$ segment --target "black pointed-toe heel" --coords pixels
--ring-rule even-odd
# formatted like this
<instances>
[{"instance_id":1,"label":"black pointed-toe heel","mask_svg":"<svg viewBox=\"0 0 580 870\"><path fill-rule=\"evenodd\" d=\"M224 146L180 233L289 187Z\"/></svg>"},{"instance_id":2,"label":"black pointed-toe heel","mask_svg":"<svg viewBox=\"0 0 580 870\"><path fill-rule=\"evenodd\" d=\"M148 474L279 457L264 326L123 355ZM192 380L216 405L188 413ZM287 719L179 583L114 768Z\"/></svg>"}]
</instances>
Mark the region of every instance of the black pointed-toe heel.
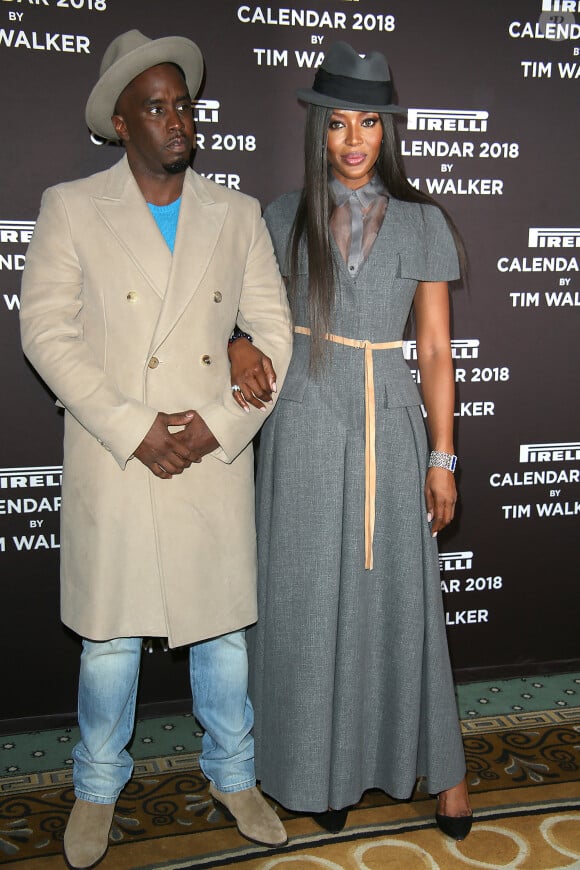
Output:
<instances>
[{"instance_id":1,"label":"black pointed-toe heel","mask_svg":"<svg viewBox=\"0 0 580 870\"><path fill-rule=\"evenodd\" d=\"M449 816L436 813L435 815L436 823L440 830L448 836L458 841L464 840L467 837L471 830L473 819L473 815L463 816Z\"/></svg>"},{"instance_id":2,"label":"black pointed-toe heel","mask_svg":"<svg viewBox=\"0 0 580 870\"><path fill-rule=\"evenodd\" d=\"M338 810L329 810L325 812L313 814L313 818L318 825L329 833L335 834L341 832L344 828L346 823L348 812L348 807Z\"/></svg>"}]
</instances>

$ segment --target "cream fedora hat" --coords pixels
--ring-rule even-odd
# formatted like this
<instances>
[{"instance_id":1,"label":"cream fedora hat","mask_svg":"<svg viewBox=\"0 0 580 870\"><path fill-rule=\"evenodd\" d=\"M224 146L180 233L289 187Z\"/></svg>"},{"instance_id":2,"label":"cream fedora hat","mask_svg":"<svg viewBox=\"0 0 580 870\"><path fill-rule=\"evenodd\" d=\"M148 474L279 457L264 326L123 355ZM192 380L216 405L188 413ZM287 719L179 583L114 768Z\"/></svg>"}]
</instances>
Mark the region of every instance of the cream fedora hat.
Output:
<instances>
[{"instance_id":1,"label":"cream fedora hat","mask_svg":"<svg viewBox=\"0 0 580 870\"><path fill-rule=\"evenodd\" d=\"M100 67L100 77L93 88L86 104L85 117L88 127L95 133L107 139L118 139L111 120L117 100L124 89L135 77L151 67L164 63L175 63L183 70L189 92L192 98L196 95L202 80L204 67L201 51L195 43L185 37L173 36L151 40L136 29L117 36L106 49Z\"/></svg>"}]
</instances>

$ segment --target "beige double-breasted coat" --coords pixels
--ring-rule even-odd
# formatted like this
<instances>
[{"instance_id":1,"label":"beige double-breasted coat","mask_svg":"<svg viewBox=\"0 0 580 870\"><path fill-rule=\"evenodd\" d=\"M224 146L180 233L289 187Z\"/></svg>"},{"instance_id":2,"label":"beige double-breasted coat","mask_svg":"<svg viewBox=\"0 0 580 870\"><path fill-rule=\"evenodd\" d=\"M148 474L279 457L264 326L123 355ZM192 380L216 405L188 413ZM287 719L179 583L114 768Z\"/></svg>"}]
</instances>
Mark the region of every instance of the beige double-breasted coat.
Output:
<instances>
[{"instance_id":1,"label":"beige double-breasted coat","mask_svg":"<svg viewBox=\"0 0 580 870\"><path fill-rule=\"evenodd\" d=\"M243 627L256 620L255 581L256 570L252 439L266 416L254 408L246 415L232 399L226 342L236 321L272 359L281 385L291 353L291 328L286 296L257 201L214 184L187 170L173 256L161 235L124 157L110 170L46 190L27 258L21 294L21 331L26 355L65 408L64 467L61 530L61 609L63 622L81 635L97 641L122 636L167 636L172 647L198 641ZM217 450L170 480L158 479L132 455L160 411L175 412L197 409L221 445Z\"/></svg>"}]
</instances>

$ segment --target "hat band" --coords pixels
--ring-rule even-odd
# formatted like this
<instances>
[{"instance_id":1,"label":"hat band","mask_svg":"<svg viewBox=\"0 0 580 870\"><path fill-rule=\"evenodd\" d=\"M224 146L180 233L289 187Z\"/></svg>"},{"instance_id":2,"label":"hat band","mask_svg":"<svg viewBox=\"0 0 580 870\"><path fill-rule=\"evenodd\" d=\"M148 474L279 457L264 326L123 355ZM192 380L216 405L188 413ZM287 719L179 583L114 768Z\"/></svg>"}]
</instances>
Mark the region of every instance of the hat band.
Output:
<instances>
[{"instance_id":1,"label":"hat band","mask_svg":"<svg viewBox=\"0 0 580 870\"><path fill-rule=\"evenodd\" d=\"M380 105L387 105L391 103L392 97L392 83L388 81L374 81L354 79L350 77L332 74L327 72L322 67L317 70L312 89L316 92L328 97L336 98L341 100L363 104Z\"/></svg>"}]
</instances>

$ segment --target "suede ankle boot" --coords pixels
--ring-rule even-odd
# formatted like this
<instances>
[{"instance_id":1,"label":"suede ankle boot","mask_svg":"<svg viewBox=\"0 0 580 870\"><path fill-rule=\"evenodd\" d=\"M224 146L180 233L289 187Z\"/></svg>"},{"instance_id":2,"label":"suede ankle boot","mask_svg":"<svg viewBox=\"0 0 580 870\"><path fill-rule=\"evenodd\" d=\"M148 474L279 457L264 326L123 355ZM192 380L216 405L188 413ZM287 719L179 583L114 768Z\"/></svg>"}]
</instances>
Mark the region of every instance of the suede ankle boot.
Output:
<instances>
[{"instance_id":1,"label":"suede ankle boot","mask_svg":"<svg viewBox=\"0 0 580 870\"><path fill-rule=\"evenodd\" d=\"M70 867L74 870L85 870L96 865L103 858L107 851L109 843L109 834L116 803L104 804L91 802L77 798L69 817L64 837L64 850L66 859Z\"/></svg>"},{"instance_id":2,"label":"suede ankle boot","mask_svg":"<svg viewBox=\"0 0 580 870\"><path fill-rule=\"evenodd\" d=\"M271 847L282 846L287 842L287 834L279 818L255 786L250 788L235 792L221 792L210 782L209 791L216 804L228 818L235 820L239 831L246 838L254 842Z\"/></svg>"}]
</instances>

